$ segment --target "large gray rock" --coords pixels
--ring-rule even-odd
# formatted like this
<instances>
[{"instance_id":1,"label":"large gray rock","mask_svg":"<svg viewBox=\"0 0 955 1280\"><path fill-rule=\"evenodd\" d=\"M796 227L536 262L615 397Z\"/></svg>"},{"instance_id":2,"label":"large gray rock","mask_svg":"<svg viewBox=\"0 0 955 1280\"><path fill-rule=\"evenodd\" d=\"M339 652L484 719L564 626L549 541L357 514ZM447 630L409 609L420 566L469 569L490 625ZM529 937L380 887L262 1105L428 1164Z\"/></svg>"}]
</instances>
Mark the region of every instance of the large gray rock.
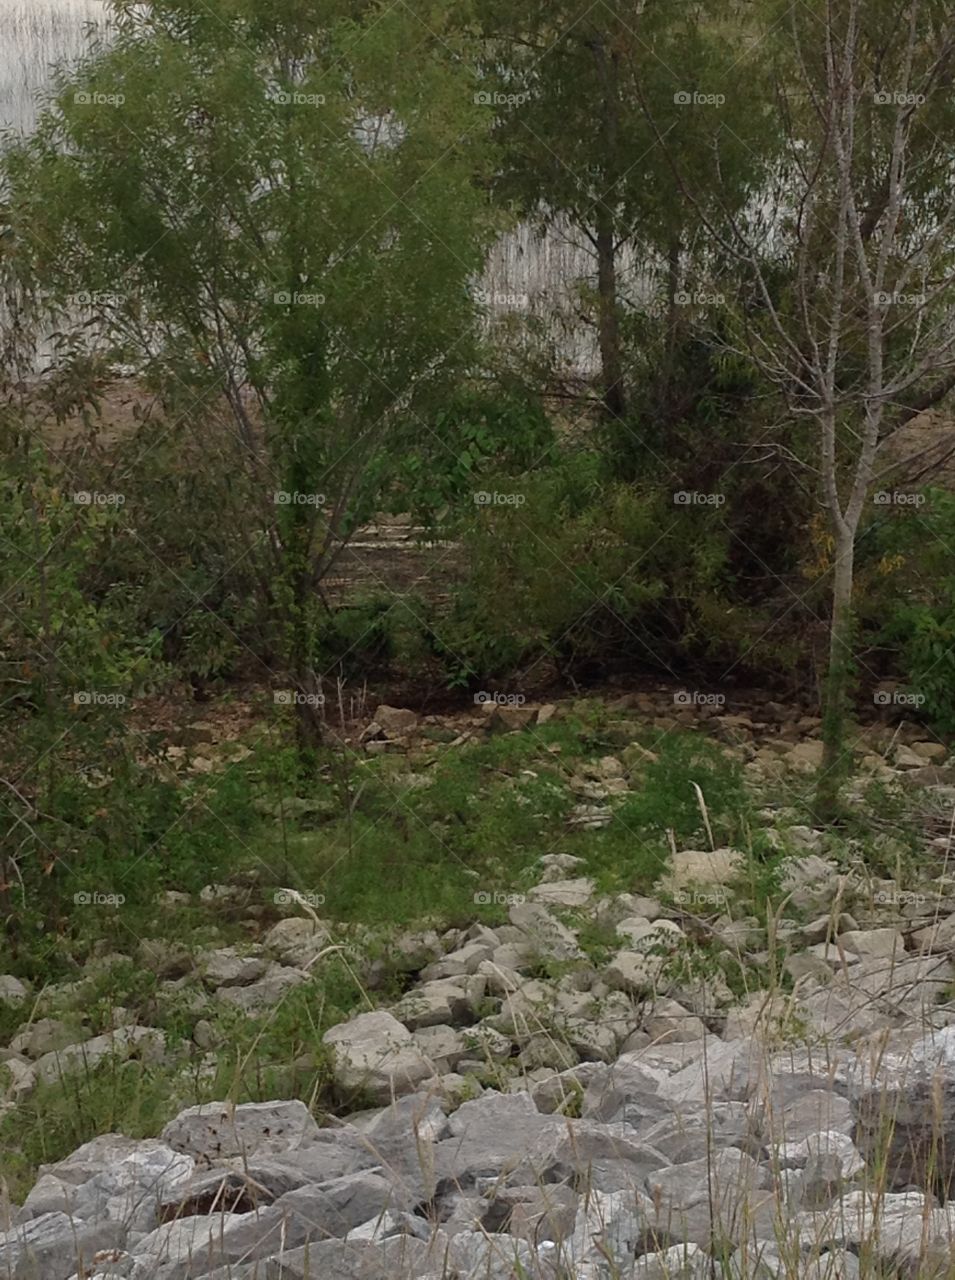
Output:
<instances>
[{"instance_id":1,"label":"large gray rock","mask_svg":"<svg viewBox=\"0 0 955 1280\"><path fill-rule=\"evenodd\" d=\"M274 1009L290 991L308 981L309 975L302 969L272 965L264 977L247 985L222 986L215 992L218 999L248 1014L254 1014L260 1011Z\"/></svg>"},{"instance_id":2,"label":"large gray rock","mask_svg":"<svg viewBox=\"0 0 955 1280\"><path fill-rule=\"evenodd\" d=\"M76 1272L90 1269L95 1255L100 1251L123 1248L126 1232L122 1224L115 1221L79 1222L62 1212L48 1212L0 1234L0 1277L4 1280L66 1280Z\"/></svg>"},{"instance_id":3,"label":"large gray rock","mask_svg":"<svg viewBox=\"0 0 955 1280\"><path fill-rule=\"evenodd\" d=\"M474 1020L474 1003L463 981L443 979L426 982L417 986L392 1007L391 1015L410 1030L439 1025L466 1026Z\"/></svg>"},{"instance_id":4,"label":"large gray rock","mask_svg":"<svg viewBox=\"0 0 955 1280\"><path fill-rule=\"evenodd\" d=\"M667 869L658 884L661 891L673 894L695 886L711 889L722 889L732 884L742 873L745 867L745 858L743 854L730 848L722 848L711 851L681 851L670 856Z\"/></svg>"},{"instance_id":5,"label":"large gray rock","mask_svg":"<svg viewBox=\"0 0 955 1280\"><path fill-rule=\"evenodd\" d=\"M234 946L200 952L196 962L199 973L208 986L213 988L239 986L246 986L262 977L267 970L267 962L260 957L241 954Z\"/></svg>"},{"instance_id":6,"label":"large gray rock","mask_svg":"<svg viewBox=\"0 0 955 1280\"><path fill-rule=\"evenodd\" d=\"M850 1099L856 1124L853 1139L867 1161L884 1166L888 1186L892 1189L941 1183L947 1196L955 1189L955 1027L950 1026L922 1037L907 1045L896 1040L877 1059L863 1061L850 1083Z\"/></svg>"},{"instance_id":7,"label":"large gray rock","mask_svg":"<svg viewBox=\"0 0 955 1280\"><path fill-rule=\"evenodd\" d=\"M592 901L595 891L594 881L585 877L562 880L549 880L532 887L529 896L531 900L545 905L568 908L579 908L585 906Z\"/></svg>"},{"instance_id":8,"label":"large gray rock","mask_svg":"<svg viewBox=\"0 0 955 1280\"><path fill-rule=\"evenodd\" d=\"M90 1071L110 1057L122 1062L134 1057L148 1063L160 1063L165 1055L165 1037L162 1031L151 1027L121 1026L114 1031L45 1054L35 1063L37 1079L50 1083L80 1071Z\"/></svg>"},{"instance_id":9,"label":"large gray rock","mask_svg":"<svg viewBox=\"0 0 955 1280\"><path fill-rule=\"evenodd\" d=\"M5 1002L11 1004L20 1004L27 1000L29 995L28 989L22 981L13 975L3 973L0 977L0 1002Z\"/></svg>"},{"instance_id":10,"label":"large gray rock","mask_svg":"<svg viewBox=\"0 0 955 1280\"><path fill-rule=\"evenodd\" d=\"M361 1092L382 1105L394 1097L413 1091L418 1085L435 1074L434 1065L421 1053L408 1029L391 1014L382 1010L359 1015L347 1022L332 1028L324 1034L323 1041L333 1052L334 1062L333 1068L336 1086L343 1095Z\"/></svg>"},{"instance_id":11,"label":"large gray rock","mask_svg":"<svg viewBox=\"0 0 955 1280\"><path fill-rule=\"evenodd\" d=\"M226 1102L202 1104L184 1110L165 1126L160 1138L176 1151L187 1153L197 1160L212 1163L229 1157L271 1154L287 1156L312 1141L320 1139L321 1131L303 1102L294 1100L285 1102L245 1103L237 1105Z\"/></svg>"},{"instance_id":12,"label":"large gray rock","mask_svg":"<svg viewBox=\"0 0 955 1280\"><path fill-rule=\"evenodd\" d=\"M450 1136L436 1145L435 1152L435 1167L439 1178L443 1178L449 1186L470 1187L480 1178L508 1180L514 1183L536 1183L539 1163L535 1164L534 1157L549 1142L556 1142L564 1130L564 1122L557 1118L540 1114L526 1093L505 1095L488 1091L480 1098L464 1104L449 1118Z\"/></svg>"},{"instance_id":13,"label":"large gray rock","mask_svg":"<svg viewBox=\"0 0 955 1280\"><path fill-rule=\"evenodd\" d=\"M263 940L263 945L285 965L295 968L303 968L310 964L331 939L329 926L313 919L293 916L279 921L268 931Z\"/></svg>"},{"instance_id":14,"label":"large gray rock","mask_svg":"<svg viewBox=\"0 0 955 1280\"><path fill-rule=\"evenodd\" d=\"M544 958L556 960L573 960L582 958L583 954L575 936L569 929L553 916L546 906L538 902L528 902L512 906L509 911L510 922L525 934L538 955Z\"/></svg>"}]
</instances>

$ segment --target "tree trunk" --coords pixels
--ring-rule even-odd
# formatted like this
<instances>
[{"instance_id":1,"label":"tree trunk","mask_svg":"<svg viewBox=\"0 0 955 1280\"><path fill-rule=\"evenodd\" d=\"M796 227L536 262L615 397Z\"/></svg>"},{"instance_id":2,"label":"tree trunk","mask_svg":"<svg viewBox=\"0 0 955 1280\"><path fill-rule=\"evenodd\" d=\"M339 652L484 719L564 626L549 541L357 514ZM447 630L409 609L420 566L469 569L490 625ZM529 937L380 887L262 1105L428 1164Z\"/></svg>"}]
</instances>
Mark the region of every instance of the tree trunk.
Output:
<instances>
[{"instance_id":1,"label":"tree trunk","mask_svg":"<svg viewBox=\"0 0 955 1280\"><path fill-rule=\"evenodd\" d=\"M823 713L823 757L816 785L815 808L820 821L828 823L836 817L839 790L847 772L849 755L845 747L845 727L852 670L852 637L853 627L852 604L854 570L855 528L844 527L837 530L828 666L825 685Z\"/></svg>"},{"instance_id":2,"label":"tree trunk","mask_svg":"<svg viewBox=\"0 0 955 1280\"><path fill-rule=\"evenodd\" d=\"M598 266L598 337L601 362L602 398L607 416L614 420L622 418L627 408L622 365L617 291L616 250L612 215L599 203L597 209L596 237Z\"/></svg>"}]
</instances>

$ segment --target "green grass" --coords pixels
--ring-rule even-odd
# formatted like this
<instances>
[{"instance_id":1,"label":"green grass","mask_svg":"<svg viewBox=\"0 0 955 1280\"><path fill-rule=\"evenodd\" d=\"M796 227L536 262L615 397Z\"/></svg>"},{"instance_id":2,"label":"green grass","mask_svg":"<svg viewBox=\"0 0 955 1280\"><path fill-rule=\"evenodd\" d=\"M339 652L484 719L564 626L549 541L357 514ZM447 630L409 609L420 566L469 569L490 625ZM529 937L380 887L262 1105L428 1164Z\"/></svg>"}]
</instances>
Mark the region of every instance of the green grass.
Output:
<instances>
[{"instance_id":1,"label":"green grass","mask_svg":"<svg viewBox=\"0 0 955 1280\"><path fill-rule=\"evenodd\" d=\"M319 1112L342 1104L332 1096L323 1032L361 1009L389 1003L403 990L403 976L388 970L389 938L402 927L445 927L506 921L508 905L493 895L525 894L538 879L542 855L569 852L583 861L573 873L592 876L600 893L650 893L666 863L672 838L680 849L730 845L748 853L748 881L732 911L764 918L776 895L777 854L763 833L740 766L699 734L668 734L658 741L633 724L633 739L657 752L657 760L639 767L607 828L584 833L567 825L577 798L568 783L583 765L611 753L602 708L581 707L582 714L525 732L495 736L462 749L436 745L413 760L391 756L327 760L316 781L302 789L286 751L259 751L221 780L206 777L180 797L176 830L162 835L155 807L147 804L134 848L153 842L138 862L118 856L112 883L126 883L127 901L113 910L64 911L65 929L20 940L17 952L0 963L42 988L48 981L79 981L72 995L42 999L43 1015L84 1018L93 1035L115 1026L117 1007L165 1033L171 1057L164 1066L109 1062L62 1085L40 1087L0 1121L5 1175L15 1198L30 1188L39 1163L60 1159L92 1136L113 1129L135 1136L153 1135L182 1107L210 1099L301 1098ZM151 937L190 947L242 945L284 914L272 898L279 887L324 897L316 913L342 925L347 954L322 960L307 982L259 1017L247 1018L213 998L196 1008L189 994L163 984L135 958L138 938ZM704 935L684 962L692 979L723 978L739 996L779 979L737 962ZM600 969L620 944L615 931L585 912L569 913L587 957ZM244 885L241 903L200 904L197 889L214 880ZM210 1070L191 1042L198 1018L211 1022L218 1047ZM6 1042L33 1008L0 1005L0 1033ZM862 817L845 838L868 851L880 838ZM190 905L157 908L156 892L172 888L193 893ZM364 989L362 972L369 959L383 962L373 994ZM95 957L103 951L129 952L129 960L97 967ZM895 817L896 796L881 797L879 814ZM95 861L74 872L77 883L100 865ZM724 914L719 904L697 915ZM414 785L409 775L428 778L425 786ZM627 732L614 717L617 740ZM705 798L705 820L694 783Z\"/></svg>"}]
</instances>

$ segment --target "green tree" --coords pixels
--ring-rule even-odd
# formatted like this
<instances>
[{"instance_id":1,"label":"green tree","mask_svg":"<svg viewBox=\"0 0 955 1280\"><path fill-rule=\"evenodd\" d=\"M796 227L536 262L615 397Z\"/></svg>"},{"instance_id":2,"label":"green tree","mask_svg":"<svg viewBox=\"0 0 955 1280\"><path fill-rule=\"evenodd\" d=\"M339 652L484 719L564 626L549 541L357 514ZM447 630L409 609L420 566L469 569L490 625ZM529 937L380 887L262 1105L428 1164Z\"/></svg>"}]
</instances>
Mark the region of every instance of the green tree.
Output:
<instances>
[{"instance_id":1,"label":"green tree","mask_svg":"<svg viewBox=\"0 0 955 1280\"><path fill-rule=\"evenodd\" d=\"M115 38L59 78L35 133L8 148L3 164L8 242L22 286L42 290L61 323L103 345L161 391L169 415L188 418L200 432L224 417L233 447L233 464L253 477L254 509L226 510L277 625L285 674L296 695L301 744L309 748L320 737L320 678L314 641L323 582L355 525L372 511L402 458L420 439L429 407L442 401L473 359L476 328L471 282L482 265L495 227L480 179L488 164L487 115L478 102L463 38L433 6L336 3L319 7L255 0L162 0L147 6L115 0Z\"/></svg>"},{"instance_id":2,"label":"green tree","mask_svg":"<svg viewBox=\"0 0 955 1280\"><path fill-rule=\"evenodd\" d=\"M636 5L615 0L595 5L582 0L533 0L517 7L507 0L474 0L485 45L490 104L498 103L496 132L504 150L498 192L540 224L569 223L593 252L595 285L583 313L596 331L603 407L611 421L626 418L630 396L627 318L648 283L662 280L664 321L657 394L665 400L678 376L674 357L690 312L685 296L701 293L717 245L700 240L701 217L674 180L668 147L676 153L682 170L692 175L700 205L711 208L708 191L734 189L736 205L743 203L758 180L764 143L758 140L767 103L754 113L752 101L725 92L725 79L739 58L741 20L726 21L725 7L701 0L679 5L657 0ZM714 184L709 158L716 138L723 149L723 184Z\"/></svg>"}]
</instances>

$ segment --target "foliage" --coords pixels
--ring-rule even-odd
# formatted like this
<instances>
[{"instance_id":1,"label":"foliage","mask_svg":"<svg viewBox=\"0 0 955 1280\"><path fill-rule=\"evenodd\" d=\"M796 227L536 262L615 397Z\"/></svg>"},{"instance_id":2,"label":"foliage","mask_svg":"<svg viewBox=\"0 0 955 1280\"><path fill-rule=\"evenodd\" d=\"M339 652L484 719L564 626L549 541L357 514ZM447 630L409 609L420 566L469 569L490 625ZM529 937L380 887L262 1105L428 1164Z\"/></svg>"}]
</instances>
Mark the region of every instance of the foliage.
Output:
<instances>
[{"instance_id":1,"label":"foliage","mask_svg":"<svg viewBox=\"0 0 955 1280\"><path fill-rule=\"evenodd\" d=\"M955 496L937 489L918 494L919 504L894 508L879 507L863 542L865 566L860 614L874 642L890 654L921 714L926 715L943 734L955 733L955 564L952 553L955 546Z\"/></svg>"}]
</instances>

